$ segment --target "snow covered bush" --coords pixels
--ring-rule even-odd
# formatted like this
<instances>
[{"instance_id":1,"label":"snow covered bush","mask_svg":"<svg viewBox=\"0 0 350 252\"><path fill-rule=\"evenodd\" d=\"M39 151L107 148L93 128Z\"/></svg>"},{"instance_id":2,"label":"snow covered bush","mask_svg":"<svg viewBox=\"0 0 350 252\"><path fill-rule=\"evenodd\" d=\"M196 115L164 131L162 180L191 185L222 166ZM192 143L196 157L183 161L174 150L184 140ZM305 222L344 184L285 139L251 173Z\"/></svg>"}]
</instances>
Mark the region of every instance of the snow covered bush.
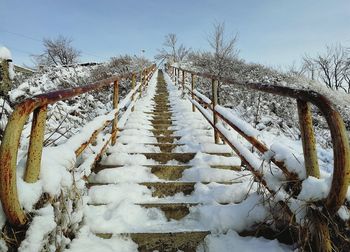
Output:
<instances>
[{"instance_id":1,"label":"snow covered bush","mask_svg":"<svg viewBox=\"0 0 350 252\"><path fill-rule=\"evenodd\" d=\"M238 112L245 120L261 130L270 130L274 128L276 132L280 132L291 138L296 140L300 138L299 124L297 114L296 104L294 100L276 95L269 94L257 91L248 90L231 84L221 83L219 86L219 103L226 107L232 108ZM281 72L258 64L246 63L240 59L230 59L221 74L222 77L234 79L241 83L247 82L268 83L300 89L311 90L317 91L327 97L333 102L340 112L345 122L347 129L350 130L350 96L342 91L333 91L316 82L303 77ZM326 148L331 147L330 135L325 121L323 117L317 109L313 109L314 121L319 144ZM211 58L207 54L199 53L194 53L191 55L190 68L195 71L211 73L213 67L210 62ZM196 83L198 90L205 94L206 96L211 97L211 80L202 78L198 78Z\"/></svg>"}]
</instances>

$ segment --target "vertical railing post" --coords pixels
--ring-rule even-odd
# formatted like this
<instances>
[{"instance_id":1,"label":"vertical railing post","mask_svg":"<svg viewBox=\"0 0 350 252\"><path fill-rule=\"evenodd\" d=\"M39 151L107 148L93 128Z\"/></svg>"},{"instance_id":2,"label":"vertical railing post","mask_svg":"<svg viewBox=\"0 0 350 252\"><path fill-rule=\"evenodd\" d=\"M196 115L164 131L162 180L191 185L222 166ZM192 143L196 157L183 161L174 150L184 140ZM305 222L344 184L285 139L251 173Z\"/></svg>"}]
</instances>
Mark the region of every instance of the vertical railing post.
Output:
<instances>
[{"instance_id":1,"label":"vertical railing post","mask_svg":"<svg viewBox=\"0 0 350 252\"><path fill-rule=\"evenodd\" d=\"M214 126L217 126L216 125L218 121L218 117L215 111L215 107L218 103L218 81L214 79L212 79L212 99L213 117L213 122ZM215 144L219 144L220 141L219 134L215 127L214 128L214 138Z\"/></svg>"},{"instance_id":2,"label":"vertical railing post","mask_svg":"<svg viewBox=\"0 0 350 252\"><path fill-rule=\"evenodd\" d=\"M114 109L118 109L119 97L119 81L117 80L114 81L113 103L113 107ZM112 126L112 145L115 145L117 136L118 128L118 117L119 113L118 111L115 115Z\"/></svg>"},{"instance_id":3,"label":"vertical railing post","mask_svg":"<svg viewBox=\"0 0 350 252\"><path fill-rule=\"evenodd\" d=\"M136 80L136 75L134 72L132 75L132 84L131 82L132 88L131 86L132 90L133 93L132 94L132 102L136 101L135 100L135 92L134 92ZM133 107L132 106L131 111L134 111L134 104Z\"/></svg>"},{"instance_id":4,"label":"vertical railing post","mask_svg":"<svg viewBox=\"0 0 350 252\"><path fill-rule=\"evenodd\" d=\"M184 94L185 90L185 70L182 70L182 91Z\"/></svg>"},{"instance_id":5,"label":"vertical railing post","mask_svg":"<svg viewBox=\"0 0 350 252\"><path fill-rule=\"evenodd\" d=\"M192 72L191 75L191 96L193 101L195 97L194 96L194 92L195 80L195 76ZM195 112L195 106L192 102L192 111Z\"/></svg>"},{"instance_id":6,"label":"vertical railing post","mask_svg":"<svg viewBox=\"0 0 350 252\"><path fill-rule=\"evenodd\" d=\"M44 137L45 128L47 113L47 105L34 109L33 115L30 138L29 147L27 157L26 168L24 178L25 181L29 183L34 183L38 180L40 173L42 153Z\"/></svg>"},{"instance_id":7,"label":"vertical railing post","mask_svg":"<svg viewBox=\"0 0 350 252\"><path fill-rule=\"evenodd\" d=\"M307 177L312 176L320 179L320 173L317 156L316 143L314 133L312 120L311 105L310 103L299 99L297 99L297 103L298 113L301 135L303 150L306 173ZM313 209L309 209L309 214L312 220L310 230L314 246L313 248L315 251L319 251L332 252L332 246L327 222L328 222L326 218Z\"/></svg>"},{"instance_id":8,"label":"vertical railing post","mask_svg":"<svg viewBox=\"0 0 350 252\"><path fill-rule=\"evenodd\" d=\"M140 75L140 81L139 92L141 98L142 92L143 78L143 70L141 70Z\"/></svg>"},{"instance_id":9,"label":"vertical railing post","mask_svg":"<svg viewBox=\"0 0 350 252\"><path fill-rule=\"evenodd\" d=\"M148 69L145 69L144 72L144 76L143 89L142 87L143 92L144 92L148 83Z\"/></svg>"},{"instance_id":10,"label":"vertical railing post","mask_svg":"<svg viewBox=\"0 0 350 252\"><path fill-rule=\"evenodd\" d=\"M180 84L179 83L179 79L180 71L177 67L177 72L176 81L176 85Z\"/></svg>"},{"instance_id":11,"label":"vertical railing post","mask_svg":"<svg viewBox=\"0 0 350 252\"><path fill-rule=\"evenodd\" d=\"M311 109L311 104L302 100L298 99L297 104L299 120L301 135L303 149L305 165L306 172L307 176L312 176L318 178L320 177L320 173L319 168L317 156L316 146L316 142L313 129Z\"/></svg>"}]
</instances>

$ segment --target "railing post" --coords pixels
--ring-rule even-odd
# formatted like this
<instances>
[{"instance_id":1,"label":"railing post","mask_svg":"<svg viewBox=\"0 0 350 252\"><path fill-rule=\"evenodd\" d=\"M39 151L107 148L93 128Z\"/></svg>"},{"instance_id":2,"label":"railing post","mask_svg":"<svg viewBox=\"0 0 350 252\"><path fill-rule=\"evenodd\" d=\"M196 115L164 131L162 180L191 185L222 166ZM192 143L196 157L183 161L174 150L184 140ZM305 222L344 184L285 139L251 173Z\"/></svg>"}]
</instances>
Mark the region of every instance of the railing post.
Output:
<instances>
[{"instance_id":1,"label":"railing post","mask_svg":"<svg viewBox=\"0 0 350 252\"><path fill-rule=\"evenodd\" d=\"M140 75L140 85L139 90L140 98L142 94L142 90L143 78L143 70L141 70Z\"/></svg>"},{"instance_id":2,"label":"railing post","mask_svg":"<svg viewBox=\"0 0 350 252\"><path fill-rule=\"evenodd\" d=\"M303 149L305 165L306 172L307 176L312 176L318 178L320 177L320 173L319 168L317 156L316 146L316 142L313 129L311 109L311 104L302 100L298 99L297 104L299 120Z\"/></svg>"},{"instance_id":3,"label":"railing post","mask_svg":"<svg viewBox=\"0 0 350 252\"><path fill-rule=\"evenodd\" d=\"M218 121L218 117L215 111L215 107L218 103L218 93L217 95L218 89L218 81L214 79L212 79L212 97L213 115L213 122L214 126L216 126L216 125ZM219 132L217 131L216 127L214 127L214 138L215 144L218 144L220 140L219 136Z\"/></svg>"},{"instance_id":4,"label":"railing post","mask_svg":"<svg viewBox=\"0 0 350 252\"><path fill-rule=\"evenodd\" d=\"M117 79L115 82L114 80L114 84L113 101L113 107L114 109L118 109L119 97L119 83ZM118 128L118 117L119 113L118 111L115 115L112 126L112 145L115 145L117 136Z\"/></svg>"},{"instance_id":5,"label":"railing post","mask_svg":"<svg viewBox=\"0 0 350 252\"><path fill-rule=\"evenodd\" d=\"M320 174L317 156L316 145L312 121L311 104L308 102L298 99L297 98L297 103L298 113L301 135L304 156L304 160L306 172L307 177L312 176L318 178L320 177ZM309 209L309 214L312 220L311 233L315 251L320 251L331 252L332 248L329 231L327 223L327 219L318 212L311 209Z\"/></svg>"},{"instance_id":6,"label":"railing post","mask_svg":"<svg viewBox=\"0 0 350 252\"><path fill-rule=\"evenodd\" d=\"M191 75L191 96L193 101L195 97L194 96L194 92L195 80L195 76L192 72ZM192 111L195 112L195 106L192 102Z\"/></svg>"},{"instance_id":7,"label":"railing post","mask_svg":"<svg viewBox=\"0 0 350 252\"><path fill-rule=\"evenodd\" d=\"M136 75L134 72L132 75L132 84L131 82L132 88L131 86L132 90L132 92L135 88L136 79ZM135 99L135 92L133 92L132 95L132 103ZM132 106L131 111L134 111L134 104L133 107Z\"/></svg>"},{"instance_id":8,"label":"railing post","mask_svg":"<svg viewBox=\"0 0 350 252\"><path fill-rule=\"evenodd\" d=\"M176 83L177 86L179 83L179 79L180 71L177 67Z\"/></svg>"},{"instance_id":9,"label":"railing post","mask_svg":"<svg viewBox=\"0 0 350 252\"><path fill-rule=\"evenodd\" d=\"M145 69L144 72L144 77L142 89L144 93L146 87L148 83L148 69Z\"/></svg>"},{"instance_id":10,"label":"railing post","mask_svg":"<svg viewBox=\"0 0 350 252\"><path fill-rule=\"evenodd\" d=\"M185 70L182 70L182 91L184 94L185 90Z\"/></svg>"},{"instance_id":11,"label":"railing post","mask_svg":"<svg viewBox=\"0 0 350 252\"><path fill-rule=\"evenodd\" d=\"M27 157L26 168L24 178L25 181L29 183L34 183L38 180L40 173L42 153L44 136L46 120L47 112L47 105L34 109L33 115L31 131L29 146Z\"/></svg>"}]
</instances>

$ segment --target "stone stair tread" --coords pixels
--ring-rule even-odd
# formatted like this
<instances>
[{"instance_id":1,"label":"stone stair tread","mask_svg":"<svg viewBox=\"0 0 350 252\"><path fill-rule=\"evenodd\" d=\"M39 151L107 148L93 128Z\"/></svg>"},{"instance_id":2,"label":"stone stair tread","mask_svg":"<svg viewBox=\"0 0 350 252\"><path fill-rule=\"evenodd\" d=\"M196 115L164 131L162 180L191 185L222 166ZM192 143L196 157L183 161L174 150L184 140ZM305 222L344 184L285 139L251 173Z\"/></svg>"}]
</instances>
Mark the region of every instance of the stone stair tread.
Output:
<instances>
[{"instance_id":1,"label":"stone stair tread","mask_svg":"<svg viewBox=\"0 0 350 252\"><path fill-rule=\"evenodd\" d=\"M198 245L203 241L205 237L211 233L210 231L206 230L195 229L193 230L173 231L169 232L139 232L117 233L95 233L95 235L101 238L108 239L112 238L114 234L129 237L136 243L138 244L138 251L143 252L159 251L164 252L178 252L176 251L190 252L195 251Z\"/></svg>"},{"instance_id":2,"label":"stone stair tread","mask_svg":"<svg viewBox=\"0 0 350 252\"><path fill-rule=\"evenodd\" d=\"M192 230L182 230L180 231L172 230L168 232L164 231L163 232L149 231L138 232L112 233L95 233L95 235L101 238L105 239L109 239L113 237L113 235L119 235L131 238L134 242L138 244L138 251L143 252L159 251L164 252L175 252L179 251L188 252L196 251L196 249L200 242L202 242L207 235L211 234L209 230L194 229Z\"/></svg>"},{"instance_id":3,"label":"stone stair tread","mask_svg":"<svg viewBox=\"0 0 350 252\"><path fill-rule=\"evenodd\" d=\"M151 168L151 172L161 179L176 180L180 179L184 170L192 168L192 166L186 165L174 165L158 164L156 165L141 165L143 166ZM239 171L241 170L241 166L220 165L214 165L210 168L217 169L230 170L235 171ZM97 173L105 169L117 169L121 167L124 167L124 165L99 165L95 167L94 172Z\"/></svg>"},{"instance_id":4,"label":"stone stair tread","mask_svg":"<svg viewBox=\"0 0 350 252\"><path fill-rule=\"evenodd\" d=\"M161 153L153 152L147 152L149 153L141 152L142 153L134 152L129 152L129 154L139 154L152 157L154 156L161 155L168 155L176 157L177 156L193 156L193 157L198 153L194 152L159 152ZM230 157L234 155L230 152L229 153L221 152L215 153L217 152L202 152L211 155Z\"/></svg>"},{"instance_id":5,"label":"stone stair tread","mask_svg":"<svg viewBox=\"0 0 350 252\"><path fill-rule=\"evenodd\" d=\"M215 183L227 185L241 183L241 181L179 181L177 180L173 181L167 180L164 180L160 181L151 181L137 182L133 183L136 184L148 186L152 187L153 186L166 186L170 187L183 186L190 186L194 187L194 185L198 183L205 184ZM101 182L89 182L87 185L88 188L95 186L114 185L121 184L126 182L107 183Z\"/></svg>"},{"instance_id":6,"label":"stone stair tread","mask_svg":"<svg viewBox=\"0 0 350 252\"><path fill-rule=\"evenodd\" d=\"M169 196L173 196L178 193L182 193L185 195L191 195L194 190L197 183L205 184L206 185L214 182L203 182L173 181L151 181L149 182L134 183L140 185L145 186L152 191L152 197L156 197L161 198ZM122 184L120 183L110 183L96 182L92 182L87 184L87 188L98 187L98 186L115 185ZM228 181L216 182L215 183L226 185L230 185L239 183L243 183L239 181ZM126 182L121 182L124 183Z\"/></svg>"},{"instance_id":7,"label":"stone stair tread","mask_svg":"<svg viewBox=\"0 0 350 252\"><path fill-rule=\"evenodd\" d=\"M165 111L163 112L158 112L148 111L143 113L146 113L144 114L151 115L160 115L167 114L171 115L174 113L172 112Z\"/></svg>"},{"instance_id":8,"label":"stone stair tread","mask_svg":"<svg viewBox=\"0 0 350 252\"><path fill-rule=\"evenodd\" d=\"M143 234L164 235L168 235L173 234L171 235L179 234L183 234L194 233L194 232L210 234L210 231L196 228L198 229L187 229L183 228L185 229L179 231L175 230L171 230L159 232L160 231L150 230L149 231L143 230L144 231L122 232L123 233L117 232L96 233L94 234L98 236L109 239L112 235L116 234L120 235L124 235ZM103 237L102 236L104 235L107 235ZM108 237L106 236L110 236L110 237Z\"/></svg>"},{"instance_id":9,"label":"stone stair tread","mask_svg":"<svg viewBox=\"0 0 350 252\"><path fill-rule=\"evenodd\" d=\"M167 164L153 164L151 165L140 165L143 166L153 168L165 168L163 169L171 168L188 169L194 166L192 166L184 164L169 165ZM226 165L210 165L211 168L222 169L231 169L233 170L237 168L237 167L239 168L242 166ZM118 168L123 167L128 165L112 165L114 164L108 165L102 165L102 164L100 165L107 169L110 168Z\"/></svg>"},{"instance_id":10,"label":"stone stair tread","mask_svg":"<svg viewBox=\"0 0 350 252\"><path fill-rule=\"evenodd\" d=\"M147 136L155 138L143 138L149 143L139 143L150 147L146 148L142 147L136 149L132 145L124 149L125 153L132 155L143 155L148 159L154 160L158 164L146 165L140 165L151 169L152 177L145 176L146 181L136 182L125 181L112 183L94 182L89 182L86 187L90 188L96 186L113 185L105 187L91 189L90 193L94 193L115 187L126 185L131 188L138 187L147 192L147 198L140 197L137 202L131 203L136 209L145 208L156 208L160 210L141 210L145 212L163 211L162 221L156 224L144 223L136 223L135 226L118 228L116 224L111 224L110 220L100 219L110 225L102 226L99 221L94 228L92 220L90 228L95 235L108 240L114 235L120 235L129 237L139 246L137 251L182 251L186 252L195 251L198 246L211 231L203 229L203 224L195 222L178 221L190 213L190 208L209 203L203 202L194 202L198 198L190 196L196 188L196 184L208 184L213 182L226 185L243 183L239 180L229 181L188 181L180 180L184 171L193 167L187 164L197 155L197 149L185 147L177 149L185 152L172 152L177 147L186 145L177 141L181 139L179 131L189 126L182 124L181 113L172 107L174 102L169 99L169 93L164 80L158 77L155 97L151 101L153 108L147 108L147 111L141 111L146 119L141 123L134 119L130 123L131 133L126 132L127 128L120 130L120 137L125 131L125 135L131 134L135 123L147 124L147 129L139 129ZM218 152L200 152L206 154L224 157L238 157L223 146L215 149L201 142L206 148L202 150L218 150ZM88 203L89 210L94 211L99 206L109 209L109 203L104 204L98 202L108 202L101 193L103 201L98 200L93 203ZM99 164L95 168L95 173L104 169L116 169L128 165ZM241 165L213 165L209 167L216 169L241 170ZM215 157L209 157L213 164L217 164L223 160L224 164L237 164L230 159ZM119 152L109 151L110 155ZM116 196L110 194L111 200ZM150 171L146 168L147 176ZM146 149L150 152L141 152ZM146 161L151 164L154 161ZM178 193L182 194L171 197ZM152 144L153 140L158 141ZM162 152L152 152L158 150ZM89 181L93 181L92 176ZM184 150L193 150L188 152ZM96 211L100 211L99 207ZM160 147L155 148L150 146Z\"/></svg>"}]
</instances>

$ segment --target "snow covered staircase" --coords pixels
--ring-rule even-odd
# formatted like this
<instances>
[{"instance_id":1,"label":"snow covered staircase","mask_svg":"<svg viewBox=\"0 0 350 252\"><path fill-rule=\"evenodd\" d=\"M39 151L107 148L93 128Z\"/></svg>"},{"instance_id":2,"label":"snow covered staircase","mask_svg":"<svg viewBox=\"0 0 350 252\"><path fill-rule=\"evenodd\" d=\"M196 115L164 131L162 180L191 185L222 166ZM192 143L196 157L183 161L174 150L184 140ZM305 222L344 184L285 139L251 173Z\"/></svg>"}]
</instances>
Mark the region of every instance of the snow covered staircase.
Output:
<instances>
[{"instance_id":1,"label":"snow covered staircase","mask_svg":"<svg viewBox=\"0 0 350 252\"><path fill-rule=\"evenodd\" d=\"M201 195L203 190L208 190L212 187L219 188L229 187L235 184L239 185L245 177L235 171L240 170L240 160L233 154L228 146L213 144L212 131L201 117L191 116L192 111L182 113L181 108L177 108L179 97L173 97L169 101L169 92L161 70L158 74L157 83L155 87L150 86L149 94L145 96L143 101L139 102L118 136L116 145L107 150L107 155L97 166L94 173L89 178L89 193L90 199L85 218L92 231L98 236L104 238L126 237L136 243L139 251L195 251L198 246L211 231L195 218L197 207L213 204L217 207L219 203L226 204L232 201L213 201L215 190L212 195ZM186 114L194 118L186 122Z\"/></svg>"}]
</instances>

